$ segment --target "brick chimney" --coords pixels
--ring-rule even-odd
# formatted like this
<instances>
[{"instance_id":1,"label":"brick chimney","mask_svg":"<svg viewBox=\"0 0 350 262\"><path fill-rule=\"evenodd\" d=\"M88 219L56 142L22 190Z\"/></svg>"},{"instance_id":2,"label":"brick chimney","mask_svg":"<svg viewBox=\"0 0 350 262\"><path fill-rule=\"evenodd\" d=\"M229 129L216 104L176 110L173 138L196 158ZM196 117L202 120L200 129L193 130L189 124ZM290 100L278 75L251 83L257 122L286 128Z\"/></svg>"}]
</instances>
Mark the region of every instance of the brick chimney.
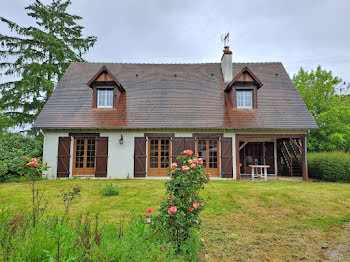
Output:
<instances>
[{"instance_id":1,"label":"brick chimney","mask_svg":"<svg viewBox=\"0 0 350 262\"><path fill-rule=\"evenodd\" d=\"M233 78L232 67L232 53L230 50L229 46L225 46L224 48L224 52L221 61L221 67L224 80L225 83L229 83L231 82Z\"/></svg>"}]
</instances>

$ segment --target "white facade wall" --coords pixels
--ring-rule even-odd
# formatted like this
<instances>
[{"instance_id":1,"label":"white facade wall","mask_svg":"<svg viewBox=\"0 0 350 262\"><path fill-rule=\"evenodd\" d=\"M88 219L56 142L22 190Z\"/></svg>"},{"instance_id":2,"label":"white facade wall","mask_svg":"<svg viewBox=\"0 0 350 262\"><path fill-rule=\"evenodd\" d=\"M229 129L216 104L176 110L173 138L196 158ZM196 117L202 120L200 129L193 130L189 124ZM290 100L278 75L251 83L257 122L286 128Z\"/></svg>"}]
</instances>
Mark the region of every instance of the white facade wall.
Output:
<instances>
[{"instance_id":1,"label":"white facade wall","mask_svg":"<svg viewBox=\"0 0 350 262\"><path fill-rule=\"evenodd\" d=\"M236 151L235 132L224 132L221 130L215 130L211 132L200 130L172 132L171 130L161 131L151 130L130 131L126 130L118 131L93 130L85 131L77 131L75 132L96 133L100 133L100 137L108 137L108 155L107 178L114 179L119 179L134 178L134 137L143 137L145 133L175 133L175 137L192 137L192 133L223 133L225 137L232 137L233 166L233 179L236 179L236 157L235 153ZM57 175L58 142L60 137L67 137L70 132L56 131L50 131L46 130L44 134L43 162L48 164L50 168L47 173L49 179L55 179ZM71 147L70 171L72 173L73 158L73 146L74 141L72 138ZM251 141L272 141L269 139L251 139ZM283 132L284 134L291 133L296 133L300 134L302 132L293 131L288 132ZM276 172L277 174L276 148L275 146L275 160ZM256 132L238 132L241 134L258 133ZM123 144L120 145L119 140L123 135ZM266 131L270 134L279 132L270 131ZM260 131L259 134L266 133ZM72 175L70 172L70 178Z\"/></svg>"}]
</instances>

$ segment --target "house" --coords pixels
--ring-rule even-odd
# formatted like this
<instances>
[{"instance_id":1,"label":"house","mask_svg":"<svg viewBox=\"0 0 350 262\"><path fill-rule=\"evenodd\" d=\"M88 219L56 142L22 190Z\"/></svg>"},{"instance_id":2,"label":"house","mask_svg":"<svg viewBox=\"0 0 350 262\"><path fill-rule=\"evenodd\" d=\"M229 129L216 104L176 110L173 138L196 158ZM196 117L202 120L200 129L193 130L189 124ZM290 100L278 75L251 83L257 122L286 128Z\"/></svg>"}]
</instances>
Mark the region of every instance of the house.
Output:
<instances>
[{"instance_id":1,"label":"house","mask_svg":"<svg viewBox=\"0 0 350 262\"><path fill-rule=\"evenodd\" d=\"M67 70L35 122L33 127L42 131L44 135L44 148L43 159L50 167L49 178L87 177L104 178L153 178L166 177L171 163L179 156L184 149L191 149L204 160L203 170L215 178L238 179L243 175L252 173L250 165L262 164L269 165L268 175L281 175L283 171L291 175L301 175L307 181L307 131L318 127L281 63L233 63L230 48L226 46L220 63L184 64L134 64L112 63L72 63Z\"/></svg>"}]
</instances>

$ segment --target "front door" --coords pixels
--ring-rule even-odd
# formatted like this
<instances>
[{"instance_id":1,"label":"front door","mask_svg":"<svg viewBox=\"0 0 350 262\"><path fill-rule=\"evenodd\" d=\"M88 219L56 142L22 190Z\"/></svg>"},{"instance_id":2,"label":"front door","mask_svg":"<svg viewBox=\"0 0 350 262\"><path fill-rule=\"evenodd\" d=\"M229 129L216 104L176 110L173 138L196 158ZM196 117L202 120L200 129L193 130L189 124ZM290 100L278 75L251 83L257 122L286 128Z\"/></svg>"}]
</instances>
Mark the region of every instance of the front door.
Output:
<instances>
[{"instance_id":1,"label":"front door","mask_svg":"<svg viewBox=\"0 0 350 262\"><path fill-rule=\"evenodd\" d=\"M95 138L75 138L74 141L74 149L73 170L73 175L95 175Z\"/></svg>"},{"instance_id":2,"label":"front door","mask_svg":"<svg viewBox=\"0 0 350 262\"><path fill-rule=\"evenodd\" d=\"M198 138L197 141L197 156L203 159L203 164L202 168L205 173L209 173L211 177L218 177L220 176L219 165L219 154L218 156L219 148L219 139L217 138Z\"/></svg>"},{"instance_id":3,"label":"front door","mask_svg":"<svg viewBox=\"0 0 350 262\"><path fill-rule=\"evenodd\" d=\"M251 173L251 169L250 165L260 165L264 164L263 153L263 143L261 142L249 142L241 149L240 154L240 162L241 166L240 170L241 174L249 174ZM243 145L243 141L242 143L241 141L240 146Z\"/></svg>"},{"instance_id":4,"label":"front door","mask_svg":"<svg viewBox=\"0 0 350 262\"><path fill-rule=\"evenodd\" d=\"M170 169L169 170L170 164L170 138L149 138L148 145L148 176L165 176L169 173Z\"/></svg>"}]
</instances>

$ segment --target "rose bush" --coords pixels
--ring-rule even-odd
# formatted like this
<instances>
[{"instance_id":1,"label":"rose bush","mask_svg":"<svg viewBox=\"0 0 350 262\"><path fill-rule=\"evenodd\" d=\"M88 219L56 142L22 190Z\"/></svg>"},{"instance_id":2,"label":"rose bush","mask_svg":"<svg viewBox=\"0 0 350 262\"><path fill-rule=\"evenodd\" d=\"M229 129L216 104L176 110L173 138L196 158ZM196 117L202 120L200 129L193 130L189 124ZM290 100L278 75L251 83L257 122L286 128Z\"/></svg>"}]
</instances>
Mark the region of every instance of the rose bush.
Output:
<instances>
[{"instance_id":1,"label":"rose bush","mask_svg":"<svg viewBox=\"0 0 350 262\"><path fill-rule=\"evenodd\" d=\"M172 163L169 175L171 178L166 184L168 198L162 202L159 211L159 215L153 218L155 226L164 231L170 241L180 248L182 243L189 237L191 230L199 230L201 222L199 216L200 212L204 209L203 199L200 194L200 190L204 188L204 184L209 181L208 176L203 172L202 167L203 160L193 157L193 151L189 150L185 150L182 155L177 158L182 167L179 167L177 163Z\"/></svg>"}]
</instances>

